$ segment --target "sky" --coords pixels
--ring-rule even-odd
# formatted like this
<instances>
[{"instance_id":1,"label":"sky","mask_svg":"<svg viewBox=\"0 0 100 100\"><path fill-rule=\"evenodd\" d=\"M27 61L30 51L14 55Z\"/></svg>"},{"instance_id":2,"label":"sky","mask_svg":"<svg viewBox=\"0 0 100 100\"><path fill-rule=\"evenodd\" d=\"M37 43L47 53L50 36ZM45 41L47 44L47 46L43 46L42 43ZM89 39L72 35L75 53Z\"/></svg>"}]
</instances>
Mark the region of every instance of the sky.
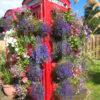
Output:
<instances>
[{"instance_id":1,"label":"sky","mask_svg":"<svg viewBox=\"0 0 100 100\"><path fill-rule=\"evenodd\" d=\"M23 0L1 0L0 3L0 17L2 17L8 9L17 8L15 7L20 7ZM73 1L74 0L70 0L71 2L72 9L80 16L83 16L84 14L84 5L86 2L86 0L79 0L79 2L75 5Z\"/></svg>"},{"instance_id":2,"label":"sky","mask_svg":"<svg viewBox=\"0 0 100 100\"><path fill-rule=\"evenodd\" d=\"M86 3L87 0L78 0L78 4L77 2L75 5L74 0L70 0L71 2L71 7L75 13L79 16L84 16L84 7Z\"/></svg>"},{"instance_id":3,"label":"sky","mask_svg":"<svg viewBox=\"0 0 100 100\"><path fill-rule=\"evenodd\" d=\"M16 7L20 7L23 0L0 0L0 17L4 16L5 12L9 9L16 8Z\"/></svg>"}]
</instances>

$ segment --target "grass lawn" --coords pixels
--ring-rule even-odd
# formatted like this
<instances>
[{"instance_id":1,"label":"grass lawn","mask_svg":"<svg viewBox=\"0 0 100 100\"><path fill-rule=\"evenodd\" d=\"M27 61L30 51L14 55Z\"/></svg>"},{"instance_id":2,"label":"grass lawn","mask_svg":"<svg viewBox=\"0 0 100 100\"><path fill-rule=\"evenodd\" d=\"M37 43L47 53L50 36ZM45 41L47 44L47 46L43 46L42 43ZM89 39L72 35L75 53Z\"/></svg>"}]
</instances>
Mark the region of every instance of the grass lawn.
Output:
<instances>
[{"instance_id":1,"label":"grass lawn","mask_svg":"<svg viewBox=\"0 0 100 100\"><path fill-rule=\"evenodd\" d=\"M89 78L87 82L87 86L91 92L90 97L89 95L89 100L100 100L100 60L96 60L98 61L95 61L95 65L90 65L92 66L88 68L88 78Z\"/></svg>"}]
</instances>

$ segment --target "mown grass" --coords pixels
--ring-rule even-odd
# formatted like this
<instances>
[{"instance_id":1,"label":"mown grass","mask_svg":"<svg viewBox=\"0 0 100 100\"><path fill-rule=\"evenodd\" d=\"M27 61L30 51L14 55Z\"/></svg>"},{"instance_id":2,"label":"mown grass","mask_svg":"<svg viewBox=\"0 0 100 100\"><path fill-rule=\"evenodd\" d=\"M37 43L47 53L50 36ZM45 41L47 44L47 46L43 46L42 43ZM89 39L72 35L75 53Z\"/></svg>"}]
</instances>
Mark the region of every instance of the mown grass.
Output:
<instances>
[{"instance_id":1,"label":"mown grass","mask_svg":"<svg viewBox=\"0 0 100 100\"><path fill-rule=\"evenodd\" d=\"M96 64L91 64L89 68L88 69L88 73L87 76L88 74L87 86L91 93L89 97L89 100L100 100L100 60L96 60L95 63Z\"/></svg>"}]
</instances>

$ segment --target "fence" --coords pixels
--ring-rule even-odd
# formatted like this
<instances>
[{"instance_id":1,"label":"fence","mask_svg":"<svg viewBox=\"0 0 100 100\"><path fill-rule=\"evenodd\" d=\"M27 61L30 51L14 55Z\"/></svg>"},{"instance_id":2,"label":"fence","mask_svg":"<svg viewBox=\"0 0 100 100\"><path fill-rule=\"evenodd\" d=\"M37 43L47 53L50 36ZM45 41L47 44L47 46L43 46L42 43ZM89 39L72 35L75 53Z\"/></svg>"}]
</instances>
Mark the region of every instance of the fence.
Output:
<instances>
[{"instance_id":1,"label":"fence","mask_svg":"<svg viewBox=\"0 0 100 100\"><path fill-rule=\"evenodd\" d=\"M90 38L90 39L86 44L86 52L89 52L92 57L96 59L100 59L100 35L94 35L94 38Z\"/></svg>"}]
</instances>

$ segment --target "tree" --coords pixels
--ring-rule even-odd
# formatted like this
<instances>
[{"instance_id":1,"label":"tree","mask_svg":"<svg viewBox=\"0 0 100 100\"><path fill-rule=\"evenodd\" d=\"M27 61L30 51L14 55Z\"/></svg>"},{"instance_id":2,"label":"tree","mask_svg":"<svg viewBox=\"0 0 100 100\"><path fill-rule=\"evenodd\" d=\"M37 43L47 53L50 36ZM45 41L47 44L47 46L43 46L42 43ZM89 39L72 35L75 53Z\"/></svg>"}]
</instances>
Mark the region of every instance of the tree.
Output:
<instances>
[{"instance_id":1,"label":"tree","mask_svg":"<svg viewBox=\"0 0 100 100\"><path fill-rule=\"evenodd\" d=\"M85 24L87 24L89 26L93 33L99 34L100 30L100 28L98 27L100 23L100 17L99 16L95 16L100 12L100 8L98 5L96 8L95 4L88 4L86 8L85 6L85 13L84 18Z\"/></svg>"},{"instance_id":2,"label":"tree","mask_svg":"<svg viewBox=\"0 0 100 100\"><path fill-rule=\"evenodd\" d=\"M3 27L4 25L4 18L0 18L0 27Z\"/></svg>"},{"instance_id":3,"label":"tree","mask_svg":"<svg viewBox=\"0 0 100 100\"><path fill-rule=\"evenodd\" d=\"M85 23L86 24L90 27L90 28L92 31L92 33L98 33L99 35L100 29L100 4L99 0L87 0L86 6L85 9L85 17L84 15L85 21L84 19ZM75 4L80 0L73 0Z\"/></svg>"}]
</instances>

